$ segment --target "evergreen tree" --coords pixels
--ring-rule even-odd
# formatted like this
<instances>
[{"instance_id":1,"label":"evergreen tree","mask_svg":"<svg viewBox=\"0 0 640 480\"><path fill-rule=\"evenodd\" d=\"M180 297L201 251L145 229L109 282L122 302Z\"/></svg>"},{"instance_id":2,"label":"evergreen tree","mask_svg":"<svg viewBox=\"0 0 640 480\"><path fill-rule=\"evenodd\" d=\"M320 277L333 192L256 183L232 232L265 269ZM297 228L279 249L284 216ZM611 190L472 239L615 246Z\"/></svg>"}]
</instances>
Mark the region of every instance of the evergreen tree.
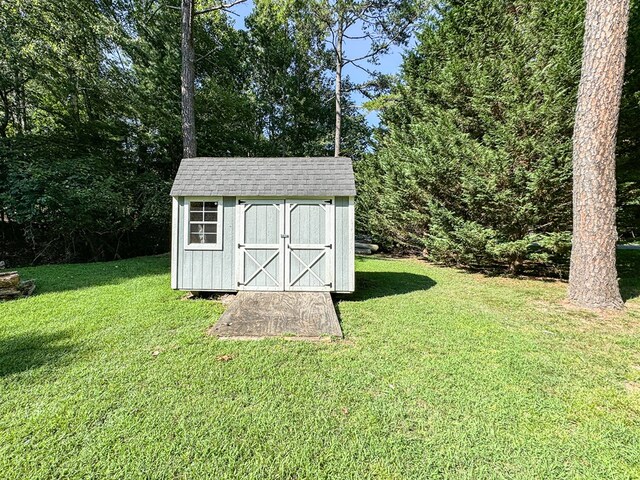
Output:
<instances>
[{"instance_id":1,"label":"evergreen tree","mask_svg":"<svg viewBox=\"0 0 640 480\"><path fill-rule=\"evenodd\" d=\"M481 0L470 2L455 0L436 8L418 38L419 42L403 63L402 82L388 95L378 99L375 106L381 108L383 128L378 137L377 153L358 166L361 196L359 211L367 228L386 243L425 249L429 257L436 261L483 268L507 268L513 273L530 269L547 272L567 262L571 224L571 137L580 64L583 4L576 0Z\"/></svg>"}]
</instances>

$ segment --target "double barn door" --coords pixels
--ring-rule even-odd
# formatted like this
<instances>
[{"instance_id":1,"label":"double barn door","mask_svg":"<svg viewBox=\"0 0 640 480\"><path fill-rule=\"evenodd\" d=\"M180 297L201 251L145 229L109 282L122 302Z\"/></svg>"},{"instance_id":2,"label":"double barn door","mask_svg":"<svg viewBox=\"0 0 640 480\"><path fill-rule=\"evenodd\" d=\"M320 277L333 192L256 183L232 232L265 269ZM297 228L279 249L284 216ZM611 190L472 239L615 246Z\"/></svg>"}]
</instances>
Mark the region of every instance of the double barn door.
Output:
<instances>
[{"instance_id":1,"label":"double barn door","mask_svg":"<svg viewBox=\"0 0 640 480\"><path fill-rule=\"evenodd\" d=\"M331 291L333 284L334 203L330 199L322 200L247 200L238 200L236 281L239 290L252 290Z\"/></svg>"}]
</instances>

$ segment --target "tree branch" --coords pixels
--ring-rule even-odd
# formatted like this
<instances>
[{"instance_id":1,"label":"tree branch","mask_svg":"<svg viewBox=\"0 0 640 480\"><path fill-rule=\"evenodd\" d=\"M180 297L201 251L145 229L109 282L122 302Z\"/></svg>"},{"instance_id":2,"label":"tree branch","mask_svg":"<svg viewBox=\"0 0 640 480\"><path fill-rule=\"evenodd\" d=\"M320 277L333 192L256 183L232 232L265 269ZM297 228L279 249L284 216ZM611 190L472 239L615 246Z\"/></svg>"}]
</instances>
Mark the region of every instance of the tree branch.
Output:
<instances>
[{"instance_id":1,"label":"tree branch","mask_svg":"<svg viewBox=\"0 0 640 480\"><path fill-rule=\"evenodd\" d=\"M349 64L356 65L356 62L369 59L381 53L385 50L391 46L391 43L385 43L380 46L367 54L357 58L344 60L343 65L347 65Z\"/></svg>"},{"instance_id":2,"label":"tree branch","mask_svg":"<svg viewBox=\"0 0 640 480\"><path fill-rule=\"evenodd\" d=\"M246 0L235 0L229 3L217 5L215 6L198 11L194 12L194 16L221 10L226 10L233 7L233 6L246 2Z\"/></svg>"},{"instance_id":3,"label":"tree branch","mask_svg":"<svg viewBox=\"0 0 640 480\"><path fill-rule=\"evenodd\" d=\"M347 92L358 91L363 92L369 89L374 88L379 86L379 81L375 78L365 82L343 87L343 91Z\"/></svg>"},{"instance_id":4,"label":"tree branch","mask_svg":"<svg viewBox=\"0 0 640 480\"><path fill-rule=\"evenodd\" d=\"M370 70L356 63L353 63L352 65L357 68L358 68L366 73L372 77L376 75L376 72L372 70Z\"/></svg>"},{"instance_id":5,"label":"tree branch","mask_svg":"<svg viewBox=\"0 0 640 480\"><path fill-rule=\"evenodd\" d=\"M359 40L367 38L372 39L371 34L367 33L366 34L358 36L352 36L345 34L343 34L344 38L346 38L352 40Z\"/></svg>"},{"instance_id":6,"label":"tree branch","mask_svg":"<svg viewBox=\"0 0 640 480\"><path fill-rule=\"evenodd\" d=\"M369 59L376 56L384 51L389 48L392 44L396 43L401 36L402 35L407 32L407 31L416 20L418 16L414 16L405 23L402 27L398 29L397 33L393 36L386 42L383 43L373 50L367 54L357 58L351 59L346 59L342 65L354 64L353 65L360 61Z\"/></svg>"}]
</instances>

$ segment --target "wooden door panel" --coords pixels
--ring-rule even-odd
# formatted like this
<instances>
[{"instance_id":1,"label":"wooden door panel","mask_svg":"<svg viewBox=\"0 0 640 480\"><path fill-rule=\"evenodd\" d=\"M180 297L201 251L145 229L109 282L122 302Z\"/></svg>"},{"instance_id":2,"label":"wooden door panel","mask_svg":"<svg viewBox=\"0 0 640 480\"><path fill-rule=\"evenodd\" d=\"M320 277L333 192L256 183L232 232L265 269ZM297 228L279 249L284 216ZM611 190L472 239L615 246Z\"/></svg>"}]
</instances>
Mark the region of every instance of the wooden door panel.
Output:
<instances>
[{"instance_id":1,"label":"wooden door panel","mask_svg":"<svg viewBox=\"0 0 640 480\"><path fill-rule=\"evenodd\" d=\"M239 213L238 248L239 262L237 267L238 285L239 290L282 290L284 286L283 278L284 264L284 250L282 238L284 231L284 202L279 200L256 200L238 202Z\"/></svg>"},{"instance_id":2,"label":"wooden door panel","mask_svg":"<svg viewBox=\"0 0 640 480\"><path fill-rule=\"evenodd\" d=\"M333 202L323 200L302 200L300 201L287 201L286 211L287 215L286 222L287 234L286 257L285 262L286 290L331 291L333 283L333 256L332 252L333 244Z\"/></svg>"}]
</instances>

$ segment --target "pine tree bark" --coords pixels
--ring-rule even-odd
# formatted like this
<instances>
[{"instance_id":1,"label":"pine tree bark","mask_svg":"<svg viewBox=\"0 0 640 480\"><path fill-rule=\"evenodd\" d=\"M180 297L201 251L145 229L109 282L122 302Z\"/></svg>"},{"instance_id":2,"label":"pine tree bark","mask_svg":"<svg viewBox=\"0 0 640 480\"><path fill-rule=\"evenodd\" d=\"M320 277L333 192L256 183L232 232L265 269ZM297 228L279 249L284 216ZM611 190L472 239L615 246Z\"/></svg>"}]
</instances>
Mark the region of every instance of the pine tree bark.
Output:
<instances>
[{"instance_id":1,"label":"pine tree bark","mask_svg":"<svg viewBox=\"0 0 640 480\"><path fill-rule=\"evenodd\" d=\"M334 153L334 157L339 157L341 152L341 139L342 101L342 78L343 56L343 31L342 22L341 19L338 23L338 29L336 37L336 67L335 90L335 130Z\"/></svg>"},{"instance_id":2,"label":"pine tree bark","mask_svg":"<svg viewBox=\"0 0 640 480\"><path fill-rule=\"evenodd\" d=\"M195 16L194 10L195 8L194 4L195 0L182 0L181 17L181 47L182 61L181 84L182 110L183 158L192 158L196 156L195 106L195 70L194 63L195 55L193 41L193 20Z\"/></svg>"},{"instance_id":3,"label":"pine tree bark","mask_svg":"<svg viewBox=\"0 0 640 480\"><path fill-rule=\"evenodd\" d=\"M620 309L623 305L618 284L616 265L616 200L615 151L620 102L623 82L629 9L629 0L588 0L586 14L581 76L573 139L573 237L569 283L569 300L576 305L589 308Z\"/></svg>"}]
</instances>

